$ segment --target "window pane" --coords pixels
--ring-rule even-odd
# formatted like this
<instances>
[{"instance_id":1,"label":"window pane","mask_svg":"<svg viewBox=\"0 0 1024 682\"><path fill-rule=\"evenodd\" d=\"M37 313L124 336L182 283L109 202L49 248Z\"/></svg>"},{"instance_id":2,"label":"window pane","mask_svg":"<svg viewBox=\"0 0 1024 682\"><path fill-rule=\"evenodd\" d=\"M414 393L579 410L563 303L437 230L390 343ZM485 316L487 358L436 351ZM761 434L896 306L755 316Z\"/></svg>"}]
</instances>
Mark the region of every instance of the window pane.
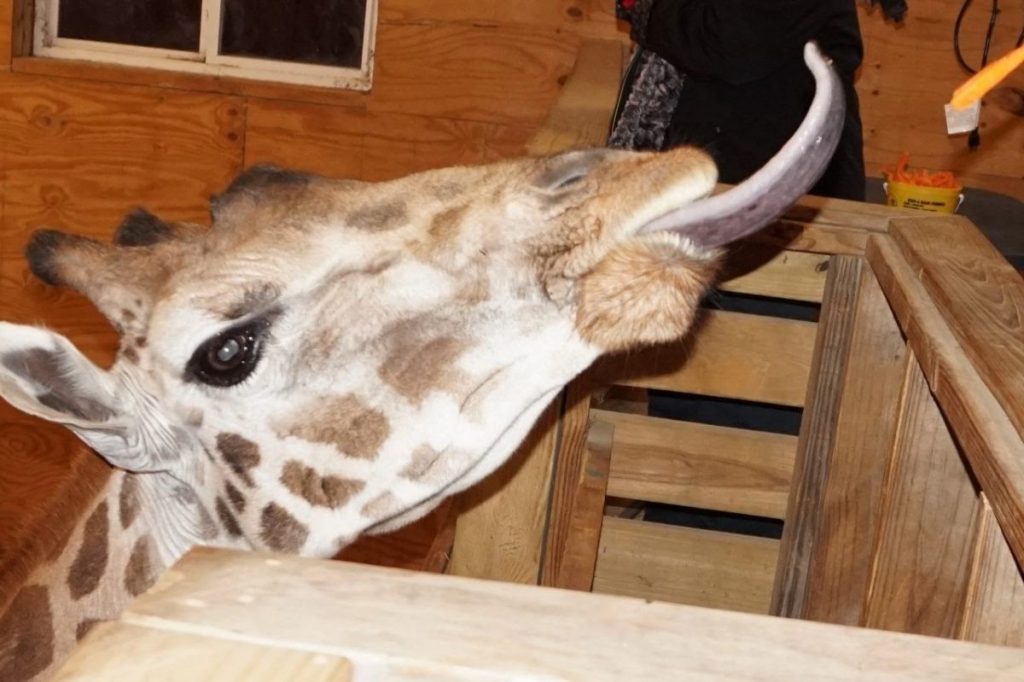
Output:
<instances>
[{"instance_id":1,"label":"window pane","mask_svg":"<svg viewBox=\"0 0 1024 682\"><path fill-rule=\"evenodd\" d=\"M294 0L290 3L279 0L224 0L220 53L224 55L241 56L314 64L360 68L361 63L366 0Z\"/></svg>"},{"instance_id":2,"label":"window pane","mask_svg":"<svg viewBox=\"0 0 1024 682\"><path fill-rule=\"evenodd\" d=\"M202 0L80 0L59 0L58 37L190 51L198 51Z\"/></svg>"}]
</instances>

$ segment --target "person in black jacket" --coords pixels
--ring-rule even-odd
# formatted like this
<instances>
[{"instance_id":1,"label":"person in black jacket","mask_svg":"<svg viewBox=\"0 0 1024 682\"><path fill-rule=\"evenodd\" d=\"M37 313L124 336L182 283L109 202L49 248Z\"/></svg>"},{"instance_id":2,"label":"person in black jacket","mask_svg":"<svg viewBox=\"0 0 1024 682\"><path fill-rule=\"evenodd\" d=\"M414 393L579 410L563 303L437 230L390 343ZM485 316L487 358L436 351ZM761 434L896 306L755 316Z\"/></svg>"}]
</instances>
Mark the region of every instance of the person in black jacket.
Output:
<instances>
[{"instance_id":1,"label":"person in black jacket","mask_svg":"<svg viewBox=\"0 0 1024 682\"><path fill-rule=\"evenodd\" d=\"M854 0L617 0L620 15L632 23L632 36L638 45L618 108L609 145L630 148L668 148L683 144L697 145L712 154L718 164L721 182L738 183L756 171L778 151L800 124L814 95L814 81L803 60L803 44L813 39L832 60L844 86L847 104L845 126L833 160L811 194L858 200L864 200L865 186L862 128L853 77L862 61L863 49Z\"/></svg>"}]
</instances>

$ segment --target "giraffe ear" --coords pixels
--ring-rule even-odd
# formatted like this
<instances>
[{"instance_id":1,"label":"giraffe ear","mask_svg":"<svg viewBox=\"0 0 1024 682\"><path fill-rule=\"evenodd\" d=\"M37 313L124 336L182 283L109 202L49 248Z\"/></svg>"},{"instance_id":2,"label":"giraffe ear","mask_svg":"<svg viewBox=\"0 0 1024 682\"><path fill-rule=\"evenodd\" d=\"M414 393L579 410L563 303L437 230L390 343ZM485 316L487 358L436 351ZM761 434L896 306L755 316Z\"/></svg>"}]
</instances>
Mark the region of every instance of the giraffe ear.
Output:
<instances>
[{"instance_id":1,"label":"giraffe ear","mask_svg":"<svg viewBox=\"0 0 1024 682\"><path fill-rule=\"evenodd\" d=\"M0 396L18 409L37 417L66 426L114 466L133 471L153 471L168 469L180 454L181 440L163 416L148 410L144 416L136 413L147 408L132 401L127 405L110 374L96 366L79 352L65 337L41 328L0 322Z\"/></svg>"},{"instance_id":2,"label":"giraffe ear","mask_svg":"<svg viewBox=\"0 0 1024 682\"><path fill-rule=\"evenodd\" d=\"M120 411L108 375L88 360L63 336L37 327L0 323L0 395L18 409L38 417L70 426L95 427L106 425L116 428Z\"/></svg>"}]
</instances>

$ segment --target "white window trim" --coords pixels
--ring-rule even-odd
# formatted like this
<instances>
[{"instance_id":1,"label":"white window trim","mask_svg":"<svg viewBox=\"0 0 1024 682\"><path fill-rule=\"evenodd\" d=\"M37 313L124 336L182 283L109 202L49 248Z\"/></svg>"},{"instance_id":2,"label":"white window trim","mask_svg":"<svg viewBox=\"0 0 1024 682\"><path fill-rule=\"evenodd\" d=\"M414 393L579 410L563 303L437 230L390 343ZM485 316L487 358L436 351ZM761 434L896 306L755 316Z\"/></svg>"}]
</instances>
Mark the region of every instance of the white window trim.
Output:
<instances>
[{"instance_id":1,"label":"white window trim","mask_svg":"<svg viewBox=\"0 0 1024 682\"><path fill-rule=\"evenodd\" d=\"M42 57L78 60L217 76L366 91L372 88L377 8L377 0L366 0L362 68L357 69L218 54L222 0L202 0L202 14L199 49L195 52L137 46L57 37L56 33L58 25L59 0L36 0L33 54Z\"/></svg>"}]
</instances>

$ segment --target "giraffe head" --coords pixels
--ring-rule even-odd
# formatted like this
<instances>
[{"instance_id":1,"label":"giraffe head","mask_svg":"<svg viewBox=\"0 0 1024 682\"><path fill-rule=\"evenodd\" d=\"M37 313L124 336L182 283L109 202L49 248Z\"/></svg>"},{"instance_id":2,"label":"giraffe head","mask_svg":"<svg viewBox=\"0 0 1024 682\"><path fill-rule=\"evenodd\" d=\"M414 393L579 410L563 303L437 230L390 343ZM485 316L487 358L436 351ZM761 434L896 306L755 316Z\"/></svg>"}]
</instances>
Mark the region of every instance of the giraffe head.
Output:
<instances>
[{"instance_id":1,"label":"giraffe head","mask_svg":"<svg viewBox=\"0 0 1024 682\"><path fill-rule=\"evenodd\" d=\"M117 467L165 478L168 490L185 489L208 516L220 518L219 541L314 555L330 555L361 533L399 527L492 471L513 451L551 397L601 353L679 338L686 332L714 273L721 246L771 221L814 182L831 155L842 117L842 100L831 69L818 63L819 91L806 122L779 156L748 183L710 199L717 173L707 154L687 148L661 154L593 150L431 171L380 184L335 180L264 167L248 170L211 203L212 228L166 223L143 211L127 217L110 244L47 230L34 235L27 252L33 271L48 283L72 286L90 299L122 335L117 360L108 371L92 365L63 336L35 327L0 324L0 394L23 411L64 424Z\"/></svg>"}]
</instances>

